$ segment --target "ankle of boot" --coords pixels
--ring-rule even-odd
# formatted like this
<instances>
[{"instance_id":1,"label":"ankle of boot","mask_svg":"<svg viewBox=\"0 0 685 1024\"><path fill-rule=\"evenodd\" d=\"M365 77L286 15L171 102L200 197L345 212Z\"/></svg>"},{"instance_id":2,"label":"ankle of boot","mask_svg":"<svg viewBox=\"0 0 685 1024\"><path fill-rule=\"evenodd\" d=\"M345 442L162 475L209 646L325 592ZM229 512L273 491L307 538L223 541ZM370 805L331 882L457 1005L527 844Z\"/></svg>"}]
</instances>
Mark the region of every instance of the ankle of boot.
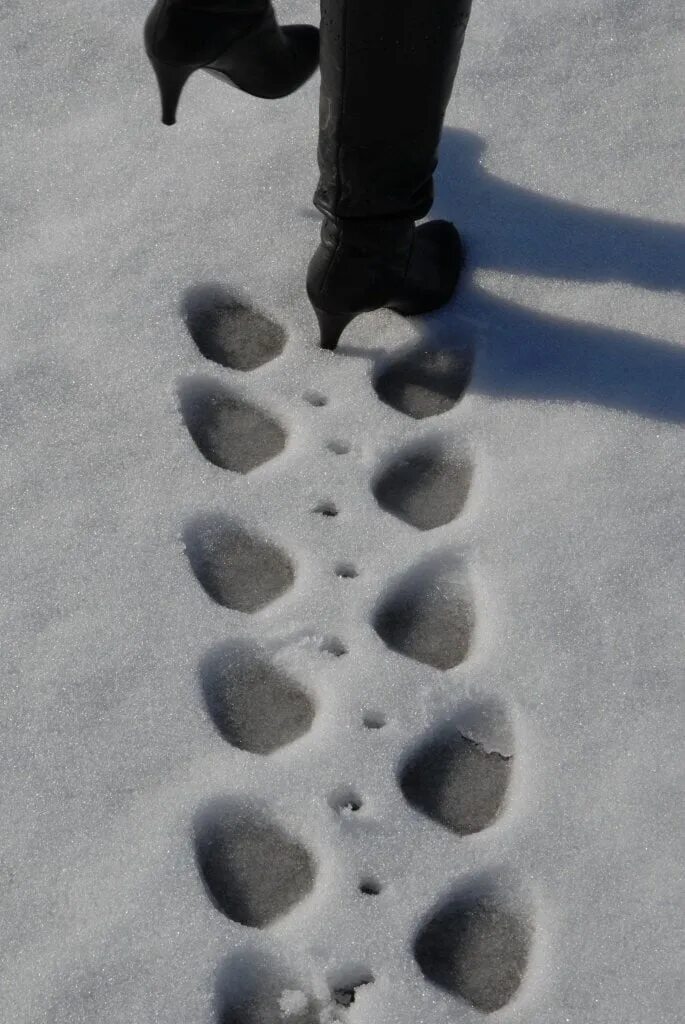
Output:
<instances>
[{"instance_id":1,"label":"ankle of boot","mask_svg":"<svg viewBox=\"0 0 685 1024\"><path fill-rule=\"evenodd\" d=\"M415 229L412 218L353 219L327 218L322 223L320 245L309 264L307 279L307 292L314 306L331 313L355 312L379 308L399 289L406 275L413 247Z\"/></svg>"}]
</instances>

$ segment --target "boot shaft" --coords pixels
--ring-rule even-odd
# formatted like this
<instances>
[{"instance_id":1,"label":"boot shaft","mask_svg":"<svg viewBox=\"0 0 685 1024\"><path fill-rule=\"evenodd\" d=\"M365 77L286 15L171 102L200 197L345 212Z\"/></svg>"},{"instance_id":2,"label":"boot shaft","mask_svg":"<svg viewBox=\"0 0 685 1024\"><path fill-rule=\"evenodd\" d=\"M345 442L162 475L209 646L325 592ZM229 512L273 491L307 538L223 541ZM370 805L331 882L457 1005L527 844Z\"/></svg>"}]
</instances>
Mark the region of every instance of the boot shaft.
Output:
<instances>
[{"instance_id":1,"label":"boot shaft","mask_svg":"<svg viewBox=\"0 0 685 1024\"><path fill-rule=\"evenodd\" d=\"M320 175L313 202L322 213L341 218L411 215L415 221L426 216L433 202L433 178L445 112L452 90L471 7L469 0L321 0L321 86L320 90L318 160Z\"/></svg>"}]
</instances>

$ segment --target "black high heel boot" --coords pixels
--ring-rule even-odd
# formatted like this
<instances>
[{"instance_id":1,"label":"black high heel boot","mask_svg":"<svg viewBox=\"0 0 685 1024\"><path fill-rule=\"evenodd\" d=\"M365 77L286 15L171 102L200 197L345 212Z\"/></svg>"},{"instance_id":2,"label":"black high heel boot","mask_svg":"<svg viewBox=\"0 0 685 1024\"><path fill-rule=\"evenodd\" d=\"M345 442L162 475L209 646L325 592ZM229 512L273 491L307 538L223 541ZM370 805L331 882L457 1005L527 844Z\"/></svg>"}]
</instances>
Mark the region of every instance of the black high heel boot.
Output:
<instances>
[{"instance_id":1,"label":"black high heel boot","mask_svg":"<svg viewBox=\"0 0 685 1024\"><path fill-rule=\"evenodd\" d=\"M454 292L463 264L463 249L458 231L450 222L432 221L415 227L412 217L387 220L325 218L321 231L321 243L310 261L307 273L306 288L320 326L320 346L333 351L347 325L359 314L382 308L389 308L405 315L417 315L436 309L448 302Z\"/></svg>"},{"instance_id":2,"label":"black high heel boot","mask_svg":"<svg viewBox=\"0 0 685 1024\"><path fill-rule=\"evenodd\" d=\"M345 327L359 313L388 307L404 315L422 314L445 304L453 295L464 261L462 245L457 229L447 221L432 221L416 227L414 222L426 216L433 203L433 175L446 107L452 91L471 6L469 0L321 0L321 77L318 158L320 175L313 202L325 218L321 230L321 243L311 259L307 273L307 293L319 322L321 347L334 349Z\"/></svg>"},{"instance_id":3,"label":"black high heel boot","mask_svg":"<svg viewBox=\"0 0 685 1024\"><path fill-rule=\"evenodd\" d=\"M157 77L162 103L162 123L174 125L178 103L184 84L194 71L202 69L243 91L265 99L283 98L293 92L307 81L317 68L319 56L319 31L314 25L279 26L270 0L157 0L147 17L144 28L145 49Z\"/></svg>"}]
</instances>

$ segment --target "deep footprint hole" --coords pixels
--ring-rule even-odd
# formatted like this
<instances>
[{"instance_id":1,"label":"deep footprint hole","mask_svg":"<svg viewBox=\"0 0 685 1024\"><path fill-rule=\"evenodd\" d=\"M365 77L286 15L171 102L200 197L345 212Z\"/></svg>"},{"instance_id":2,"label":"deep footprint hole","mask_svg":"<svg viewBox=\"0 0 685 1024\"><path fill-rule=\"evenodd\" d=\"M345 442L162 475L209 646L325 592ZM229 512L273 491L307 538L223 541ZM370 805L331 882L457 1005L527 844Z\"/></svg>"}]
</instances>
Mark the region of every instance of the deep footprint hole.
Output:
<instances>
[{"instance_id":1,"label":"deep footprint hole","mask_svg":"<svg viewBox=\"0 0 685 1024\"><path fill-rule=\"evenodd\" d=\"M356 579L359 575L357 570L352 563L339 563L334 570L337 577L348 580Z\"/></svg>"},{"instance_id":2,"label":"deep footprint hole","mask_svg":"<svg viewBox=\"0 0 685 1024\"><path fill-rule=\"evenodd\" d=\"M373 619L374 628L379 636L389 648L409 658L443 671L456 667L466 659L470 646L474 624L474 618L470 592L462 575L454 571L430 568L414 571L389 590L377 606Z\"/></svg>"},{"instance_id":3,"label":"deep footprint hole","mask_svg":"<svg viewBox=\"0 0 685 1024\"><path fill-rule=\"evenodd\" d=\"M237 611L253 613L275 600L292 587L295 577L293 565L288 557L281 549L264 538L247 532L239 525L219 515L210 514L198 517L186 526L184 533L186 552L195 576L211 598L219 604Z\"/></svg>"},{"instance_id":4,"label":"deep footprint hole","mask_svg":"<svg viewBox=\"0 0 685 1024\"><path fill-rule=\"evenodd\" d=\"M382 890L382 887L379 881L375 878L369 876L360 880L359 887L360 893L365 896L376 896L380 894Z\"/></svg>"},{"instance_id":5,"label":"deep footprint hole","mask_svg":"<svg viewBox=\"0 0 685 1024\"><path fill-rule=\"evenodd\" d=\"M332 440L326 446L331 453L338 455L345 455L350 453L350 446L344 442Z\"/></svg>"},{"instance_id":6,"label":"deep footprint hole","mask_svg":"<svg viewBox=\"0 0 685 1024\"><path fill-rule=\"evenodd\" d=\"M303 394L303 400L312 407L319 408L326 406L328 403L327 397L318 392L310 391Z\"/></svg>"},{"instance_id":7,"label":"deep footprint hole","mask_svg":"<svg viewBox=\"0 0 685 1024\"><path fill-rule=\"evenodd\" d=\"M328 802L330 807L339 814L346 817L360 811L363 805L363 801L356 791L345 786L334 791L329 797Z\"/></svg>"},{"instance_id":8,"label":"deep footprint hole","mask_svg":"<svg viewBox=\"0 0 685 1024\"><path fill-rule=\"evenodd\" d=\"M407 801L420 812L459 835L463 836L480 832L494 822L499 815L507 792L512 766L512 758L504 756L495 751L488 751L480 744L465 736L456 728L450 727L439 731L420 744L410 755L400 773L400 787Z\"/></svg>"},{"instance_id":9,"label":"deep footprint hole","mask_svg":"<svg viewBox=\"0 0 685 1024\"><path fill-rule=\"evenodd\" d=\"M331 501L320 501L312 510L312 512L326 518L334 518L339 514L337 506Z\"/></svg>"},{"instance_id":10,"label":"deep footprint hole","mask_svg":"<svg viewBox=\"0 0 685 1024\"><path fill-rule=\"evenodd\" d=\"M207 378L191 378L183 382L179 388L179 397L181 410L186 426L198 449L207 460L220 468L243 474L247 473L280 454L285 448L287 436L282 426L270 415Z\"/></svg>"},{"instance_id":11,"label":"deep footprint hole","mask_svg":"<svg viewBox=\"0 0 685 1024\"><path fill-rule=\"evenodd\" d=\"M338 638L334 637L324 639L319 648L322 653L325 653L337 658L344 656L348 650L346 645Z\"/></svg>"},{"instance_id":12,"label":"deep footprint hole","mask_svg":"<svg viewBox=\"0 0 685 1024\"><path fill-rule=\"evenodd\" d=\"M509 905L496 894L486 893L481 895L464 894L446 902L421 929L415 941L414 952L418 965L427 979L450 993L463 999L482 1012L491 1013L508 1004L520 986L527 965L532 937L532 922L527 915Z\"/></svg>"},{"instance_id":13,"label":"deep footprint hole","mask_svg":"<svg viewBox=\"0 0 685 1024\"><path fill-rule=\"evenodd\" d=\"M183 312L188 329L198 349L204 357L224 367L235 370L248 371L256 369L279 356L285 347L286 335L284 328L262 312L248 305L236 296L220 286L208 285L191 289L184 298Z\"/></svg>"},{"instance_id":14,"label":"deep footprint hole","mask_svg":"<svg viewBox=\"0 0 685 1024\"><path fill-rule=\"evenodd\" d=\"M354 1004L359 989L363 987L374 983L375 979L373 974L365 968L349 968L338 973L330 982L331 993L334 1003L339 1006L347 1008Z\"/></svg>"},{"instance_id":15,"label":"deep footprint hole","mask_svg":"<svg viewBox=\"0 0 685 1024\"><path fill-rule=\"evenodd\" d=\"M426 531L442 526L455 519L463 509L471 486L472 468L470 460L464 455L456 456L448 455L437 444L409 451L393 461L375 480L372 487L373 494L381 508L419 530Z\"/></svg>"},{"instance_id":16,"label":"deep footprint hole","mask_svg":"<svg viewBox=\"0 0 685 1024\"><path fill-rule=\"evenodd\" d=\"M315 714L314 703L294 679L275 666L255 649L236 647L222 647L211 653L200 666L200 678L206 706L213 723L223 738L237 748L253 753L267 755L303 736L311 727Z\"/></svg>"},{"instance_id":17,"label":"deep footprint hole","mask_svg":"<svg viewBox=\"0 0 685 1024\"><path fill-rule=\"evenodd\" d=\"M382 368L374 381L375 390L382 401L399 411L413 418L420 419L438 415L448 411L460 400L471 380L473 357L471 349L436 348L432 349L418 349Z\"/></svg>"},{"instance_id":18,"label":"deep footprint hole","mask_svg":"<svg viewBox=\"0 0 685 1024\"><path fill-rule=\"evenodd\" d=\"M196 819L194 839L198 869L208 894L216 907L231 920L248 927L263 928L289 911L312 891L315 879L314 861L304 845L254 808L231 801L210 804Z\"/></svg>"},{"instance_id":19,"label":"deep footprint hole","mask_svg":"<svg viewBox=\"0 0 685 1024\"><path fill-rule=\"evenodd\" d=\"M371 730L378 730L383 728L387 722L385 715L381 712L377 711L366 711L363 716L363 724L366 729Z\"/></svg>"}]
</instances>

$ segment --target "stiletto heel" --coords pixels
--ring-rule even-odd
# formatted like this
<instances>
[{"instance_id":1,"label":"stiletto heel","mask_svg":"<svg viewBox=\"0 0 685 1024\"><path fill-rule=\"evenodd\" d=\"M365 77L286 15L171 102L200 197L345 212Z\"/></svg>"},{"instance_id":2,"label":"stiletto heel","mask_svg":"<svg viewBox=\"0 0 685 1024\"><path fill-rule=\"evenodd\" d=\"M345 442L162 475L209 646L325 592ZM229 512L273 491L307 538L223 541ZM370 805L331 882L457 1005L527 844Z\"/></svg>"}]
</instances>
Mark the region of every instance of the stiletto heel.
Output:
<instances>
[{"instance_id":1,"label":"stiletto heel","mask_svg":"<svg viewBox=\"0 0 685 1024\"><path fill-rule=\"evenodd\" d=\"M164 63L148 54L150 62L156 75L160 93L162 108L162 123L169 126L176 124L176 112L181 93L188 78L198 68L194 65L172 65Z\"/></svg>"},{"instance_id":2,"label":"stiletto heel","mask_svg":"<svg viewBox=\"0 0 685 1024\"><path fill-rule=\"evenodd\" d=\"M332 351L336 349L339 340L344 330L347 326L357 314L355 313L330 313L313 306L319 324L320 332L320 347L324 349Z\"/></svg>"}]
</instances>

